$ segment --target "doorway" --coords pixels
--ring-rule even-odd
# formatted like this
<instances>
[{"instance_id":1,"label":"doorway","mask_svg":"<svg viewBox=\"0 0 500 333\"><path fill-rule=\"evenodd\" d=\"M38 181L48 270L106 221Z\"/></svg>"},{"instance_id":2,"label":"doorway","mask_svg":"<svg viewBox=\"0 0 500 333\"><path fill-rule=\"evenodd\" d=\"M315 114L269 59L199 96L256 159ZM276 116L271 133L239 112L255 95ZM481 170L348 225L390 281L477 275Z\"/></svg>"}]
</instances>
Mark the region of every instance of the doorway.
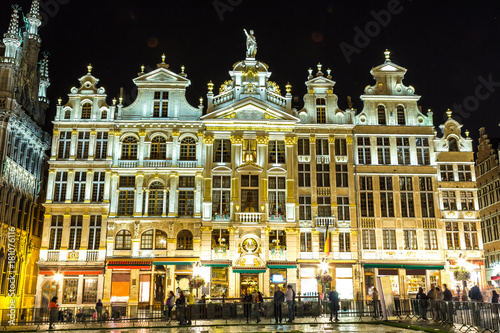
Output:
<instances>
[{"instance_id":1,"label":"doorway","mask_svg":"<svg viewBox=\"0 0 500 333\"><path fill-rule=\"evenodd\" d=\"M248 294L248 293L252 294L258 291L259 281L259 277L258 279L259 274L249 274L241 273L240 276L240 295Z\"/></svg>"}]
</instances>

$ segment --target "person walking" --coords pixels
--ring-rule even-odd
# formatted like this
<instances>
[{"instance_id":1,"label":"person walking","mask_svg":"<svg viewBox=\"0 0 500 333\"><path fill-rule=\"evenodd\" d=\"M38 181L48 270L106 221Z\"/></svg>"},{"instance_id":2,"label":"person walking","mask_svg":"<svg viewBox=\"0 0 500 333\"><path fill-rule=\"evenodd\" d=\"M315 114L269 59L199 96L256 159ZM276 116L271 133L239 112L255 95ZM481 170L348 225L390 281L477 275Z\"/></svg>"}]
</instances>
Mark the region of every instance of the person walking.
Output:
<instances>
[{"instance_id":1,"label":"person walking","mask_svg":"<svg viewBox=\"0 0 500 333\"><path fill-rule=\"evenodd\" d=\"M263 299L262 295L260 291L257 291L256 295L255 296L255 301L257 308L257 322L258 324L261 320L260 318L262 314L262 307Z\"/></svg>"},{"instance_id":2,"label":"person walking","mask_svg":"<svg viewBox=\"0 0 500 333\"><path fill-rule=\"evenodd\" d=\"M102 316L103 304L101 300L102 299L98 299L98 303L97 301L95 308L97 313L97 320L100 321L102 320Z\"/></svg>"},{"instance_id":3,"label":"person walking","mask_svg":"<svg viewBox=\"0 0 500 333\"><path fill-rule=\"evenodd\" d=\"M372 294L372 302L374 306L374 316L373 318L377 319L380 317L379 308L379 294L376 288L374 286Z\"/></svg>"},{"instance_id":4,"label":"person walking","mask_svg":"<svg viewBox=\"0 0 500 333\"><path fill-rule=\"evenodd\" d=\"M171 313L172 309L175 304L175 297L173 291L170 291L168 295L168 297L166 301L166 318L168 318L170 322L171 320Z\"/></svg>"},{"instance_id":5,"label":"person walking","mask_svg":"<svg viewBox=\"0 0 500 333\"><path fill-rule=\"evenodd\" d=\"M276 290L274 294L274 300L273 298L274 303L274 307L275 323L278 323L278 319L279 319L279 323L282 323L282 312L281 305L284 301L284 294L280 289L280 287L276 287Z\"/></svg>"},{"instance_id":6,"label":"person walking","mask_svg":"<svg viewBox=\"0 0 500 333\"><path fill-rule=\"evenodd\" d=\"M498 304L499 302L499 296L500 296L497 292L496 290L492 290L492 299L491 303L495 303Z\"/></svg>"},{"instance_id":7,"label":"person walking","mask_svg":"<svg viewBox=\"0 0 500 333\"><path fill-rule=\"evenodd\" d=\"M422 287L420 287L419 290L418 295L417 293L416 297L419 301L419 304L420 316L424 321L428 321L427 317L427 313L428 301L426 301L430 298L424 292Z\"/></svg>"},{"instance_id":8,"label":"person walking","mask_svg":"<svg viewBox=\"0 0 500 333\"><path fill-rule=\"evenodd\" d=\"M288 285L287 288L285 295L286 302L288 306L288 314L289 320L288 318L288 323L292 323L294 320L295 319L294 302L295 293L291 285Z\"/></svg>"},{"instance_id":9,"label":"person walking","mask_svg":"<svg viewBox=\"0 0 500 333\"><path fill-rule=\"evenodd\" d=\"M334 287L330 292L328 296L328 298L330 302L330 308L331 312L330 316L330 320L331 322L333 318L333 314L335 314L335 320L336 322L340 320L338 319L339 303L339 297L338 293Z\"/></svg>"},{"instance_id":10,"label":"person walking","mask_svg":"<svg viewBox=\"0 0 500 333\"><path fill-rule=\"evenodd\" d=\"M54 322L57 322L58 318L58 307L59 305L57 303L58 298L57 297L53 297L49 303L49 329L55 329L54 324Z\"/></svg>"}]
</instances>

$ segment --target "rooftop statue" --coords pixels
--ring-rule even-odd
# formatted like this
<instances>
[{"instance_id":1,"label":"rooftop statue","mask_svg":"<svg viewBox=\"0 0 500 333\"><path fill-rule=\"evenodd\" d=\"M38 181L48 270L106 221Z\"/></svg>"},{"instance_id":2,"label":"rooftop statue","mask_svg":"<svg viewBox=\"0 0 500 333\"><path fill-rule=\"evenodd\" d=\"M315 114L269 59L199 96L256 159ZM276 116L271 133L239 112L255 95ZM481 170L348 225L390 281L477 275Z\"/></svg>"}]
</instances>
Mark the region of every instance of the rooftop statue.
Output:
<instances>
[{"instance_id":1,"label":"rooftop statue","mask_svg":"<svg viewBox=\"0 0 500 333\"><path fill-rule=\"evenodd\" d=\"M246 45L247 47L247 52L246 54L247 58L255 58L257 50L257 44L256 39L254 35L254 31L250 29L250 33L247 33L246 29L243 29L247 37Z\"/></svg>"}]
</instances>

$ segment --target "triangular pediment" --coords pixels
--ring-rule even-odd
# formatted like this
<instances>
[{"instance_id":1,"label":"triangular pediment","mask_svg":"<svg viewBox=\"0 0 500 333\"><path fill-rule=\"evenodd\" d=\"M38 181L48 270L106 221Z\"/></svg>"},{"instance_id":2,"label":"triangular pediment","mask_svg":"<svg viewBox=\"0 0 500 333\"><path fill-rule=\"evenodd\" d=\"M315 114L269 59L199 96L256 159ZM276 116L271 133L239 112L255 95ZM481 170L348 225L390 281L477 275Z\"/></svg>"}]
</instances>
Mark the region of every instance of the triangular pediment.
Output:
<instances>
[{"instance_id":1,"label":"triangular pediment","mask_svg":"<svg viewBox=\"0 0 500 333\"><path fill-rule=\"evenodd\" d=\"M155 85L167 83L168 84L180 85L187 86L190 84L190 80L181 75L175 73L167 69L163 68L159 68L152 71L141 75L133 80L137 85L148 85L152 84Z\"/></svg>"},{"instance_id":2,"label":"triangular pediment","mask_svg":"<svg viewBox=\"0 0 500 333\"><path fill-rule=\"evenodd\" d=\"M377 72L397 72L406 73L407 69L403 67L398 65L391 62L387 62L376 67L371 70L372 73Z\"/></svg>"},{"instance_id":3,"label":"triangular pediment","mask_svg":"<svg viewBox=\"0 0 500 333\"><path fill-rule=\"evenodd\" d=\"M252 172L257 173L261 173L263 170L263 168L259 166L252 162L248 162L250 163L246 163L237 168L237 172L241 173L245 173L249 172L250 173Z\"/></svg>"},{"instance_id":4,"label":"triangular pediment","mask_svg":"<svg viewBox=\"0 0 500 333\"><path fill-rule=\"evenodd\" d=\"M202 117L203 120L221 120L228 119L226 120L259 121L283 120L290 121L299 121L299 119L271 105L265 103L260 100L253 97L249 97L212 112Z\"/></svg>"},{"instance_id":5,"label":"triangular pediment","mask_svg":"<svg viewBox=\"0 0 500 333\"><path fill-rule=\"evenodd\" d=\"M319 85L335 85L335 81L329 79L323 76L318 76L311 79L306 82L306 85L314 84Z\"/></svg>"}]
</instances>

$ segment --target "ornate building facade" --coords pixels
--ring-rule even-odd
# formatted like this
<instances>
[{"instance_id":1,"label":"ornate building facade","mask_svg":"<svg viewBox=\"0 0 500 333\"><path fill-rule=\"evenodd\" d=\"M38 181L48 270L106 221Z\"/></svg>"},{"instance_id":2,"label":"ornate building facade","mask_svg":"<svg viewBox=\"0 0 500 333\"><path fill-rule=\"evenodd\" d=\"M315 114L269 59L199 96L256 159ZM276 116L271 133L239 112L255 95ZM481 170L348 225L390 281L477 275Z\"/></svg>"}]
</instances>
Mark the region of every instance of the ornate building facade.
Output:
<instances>
[{"instance_id":1,"label":"ornate building facade","mask_svg":"<svg viewBox=\"0 0 500 333\"><path fill-rule=\"evenodd\" d=\"M190 82L183 66L180 73L173 72L163 58L157 69L145 73L143 68L134 81L138 88L137 100L125 107L121 98L107 105L105 91L90 71L80 79L80 88L72 88L66 102L59 101L54 127L40 265L37 306L44 304L53 295L58 295L64 305L94 303L100 297L105 304L116 303L135 305L161 304L169 290L187 290L190 277L200 275L208 282L202 292L215 296L239 297L243 291L259 289L267 296L278 286L291 283L303 295L311 295L335 285L344 299L370 297L376 276L392 275L394 293L402 297L413 295L418 287L453 282L453 257L482 261L482 244L480 236L471 250L467 246L463 223L477 223L477 201L471 139L462 137L459 124L450 118L442 127L443 134L437 137L430 112L423 114L417 104L415 89L402 83L406 69L393 63L386 51L385 62L370 71L376 81L361 97L365 106L359 114L350 104L347 110L340 109L330 70L309 70L303 109L292 108L292 88L288 83L283 96L265 63L256 59L255 38L252 31L247 36L247 57L235 63L217 93L209 82L206 109L202 98L197 108L188 104L184 95ZM460 188L474 202L470 205L444 208L442 190ZM464 165L470 178L441 179L440 164L451 165L457 176ZM445 240L447 221L458 224L459 242L451 248ZM318 286L316 275L321 270L334 277L331 286ZM484 283L484 270L480 271L478 283Z\"/></svg>"},{"instance_id":2,"label":"ornate building facade","mask_svg":"<svg viewBox=\"0 0 500 333\"><path fill-rule=\"evenodd\" d=\"M19 29L19 16L21 8L14 6L12 17L0 48L0 148L0 158L2 162L2 171L0 177L0 261L2 274L0 280L0 307L5 308L13 298L18 307L29 307L33 306L38 274L37 262L40 248L44 209L42 205L44 199L44 175L47 171L47 157L44 152L50 147L50 135L43 131L45 120L45 112L48 107L46 90L50 83L48 75L48 54L44 54L39 63L39 55L41 40L38 34L41 18L39 14L39 2L35 0L24 18L25 28Z\"/></svg>"}]
</instances>

